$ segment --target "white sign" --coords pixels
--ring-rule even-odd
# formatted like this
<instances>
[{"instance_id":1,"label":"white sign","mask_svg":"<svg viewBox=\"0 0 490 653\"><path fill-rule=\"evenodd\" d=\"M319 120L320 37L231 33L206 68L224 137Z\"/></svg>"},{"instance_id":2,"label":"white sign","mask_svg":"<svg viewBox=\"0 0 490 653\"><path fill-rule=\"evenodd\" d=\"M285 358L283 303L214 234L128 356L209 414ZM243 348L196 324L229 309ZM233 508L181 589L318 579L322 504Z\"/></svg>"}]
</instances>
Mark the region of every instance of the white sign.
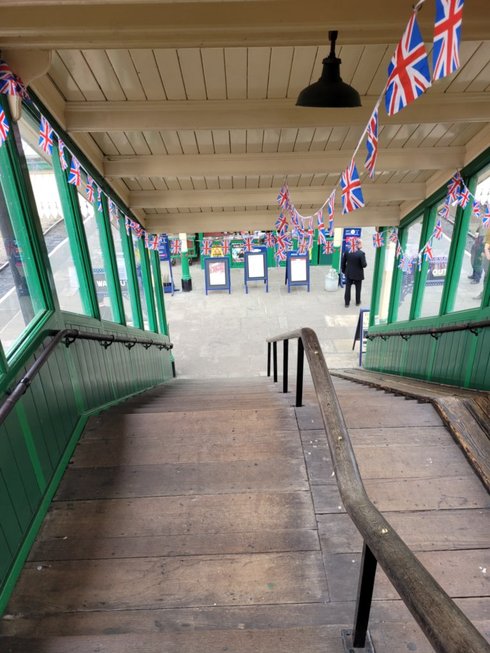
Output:
<instances>
[{"instance_id":1,"label":"white sign","mask_svg":"<svg viewBox=\"0 0 490 653\"><path fill-rule=\"evenodd\" d=\"M290 282L307 282L307 262L306 257L291 257L290 262L291 277Z\"/></svg>"},{"instance_id":2,"label":"white sign","mask_svg":"<svg viewBox=\"0 0 490 653\"><path fill-rule=\"evenodd\" d=\"M248 274L249 278L258 278L262 279L265 275L264 264L264 256L262 252L258 254L249 253L247 257L248 263Z\"/></svg>"},{"instance_id":3,"label":"white sign","mask_svg":"<svg viewBox=\"0 0 490 653\"><path fill-rule=\"evenodd\" d=\"M209 282L211 286L226 285L226 277L225 262L223 261L209 263Z\"/></svg>"}]
</instances>

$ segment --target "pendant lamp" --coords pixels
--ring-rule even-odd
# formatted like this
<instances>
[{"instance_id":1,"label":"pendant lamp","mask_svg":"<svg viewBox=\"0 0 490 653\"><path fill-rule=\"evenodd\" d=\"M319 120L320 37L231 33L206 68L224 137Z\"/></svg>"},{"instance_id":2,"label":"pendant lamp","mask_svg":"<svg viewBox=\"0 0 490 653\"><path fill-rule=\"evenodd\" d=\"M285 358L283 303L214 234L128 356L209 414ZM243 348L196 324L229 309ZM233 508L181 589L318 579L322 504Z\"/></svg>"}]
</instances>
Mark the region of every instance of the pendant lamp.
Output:
<instances>
[{"instance_id":1,"label":"pendant lamp","mask_svg":"<svg viewBox=\"0 0 490 653\"><path fill-rule=\"evenodd\" d=\"M359 94L353 87L343 82L340 76L340 66L341 60L335 56L335 43L338 35L338 31L329 31L329 38L331 46L330 53L323 61L323 69L322 74L319 80L303 89L299 95L296 104L297 106L314 107L335 107L340 108L361 106L361 102Z\"/></svg>"}]
</instances>

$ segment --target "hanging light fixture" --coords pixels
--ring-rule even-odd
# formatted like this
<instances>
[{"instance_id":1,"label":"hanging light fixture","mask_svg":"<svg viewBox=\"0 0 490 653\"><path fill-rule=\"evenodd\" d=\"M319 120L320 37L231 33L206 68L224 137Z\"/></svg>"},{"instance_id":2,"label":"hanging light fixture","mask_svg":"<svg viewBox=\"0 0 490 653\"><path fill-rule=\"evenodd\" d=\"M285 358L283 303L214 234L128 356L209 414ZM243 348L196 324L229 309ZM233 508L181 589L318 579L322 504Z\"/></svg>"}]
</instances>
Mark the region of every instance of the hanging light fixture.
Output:
<instances>
[{"instance_id":1,"label":"hanging light fixture","mask_svg":"<svg viewBox=\"0 0 490 653\"><path fill-rule=\"evenodd\" d=\"M338 31L329 31L329 38L331 46L330 53L323 61L323 69L322 74L319 80L303 89L299 95L296 104L297 106L314 107L352 107L361 106L361 102L359 94L353 87L343 82L340 76L340 67L341 59L337 58L335 52L335 43L338 35Z\"/></svg>"}]
</instances>

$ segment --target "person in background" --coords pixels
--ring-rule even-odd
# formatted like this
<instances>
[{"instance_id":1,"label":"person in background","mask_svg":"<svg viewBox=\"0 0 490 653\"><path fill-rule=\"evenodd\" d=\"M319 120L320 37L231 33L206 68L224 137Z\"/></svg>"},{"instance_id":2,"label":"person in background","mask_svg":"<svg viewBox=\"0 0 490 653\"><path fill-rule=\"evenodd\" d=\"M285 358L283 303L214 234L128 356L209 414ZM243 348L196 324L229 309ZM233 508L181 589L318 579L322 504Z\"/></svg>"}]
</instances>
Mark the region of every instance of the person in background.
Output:
<instances>
[{"instance_id":1,"label":"person in background","mask_svg":"<svg viewBox=\"0 0 490 653\"><path fill-rule=\"evenodd\" d=\"M488 277L490 270L490 229L488 229L486 233L484 246L483 257L483 267L484 275L483 288L482 292L476 297L473 298L477 300L483 298L483 293L484 293Z\"/></svg>"},{"instance_id":2,"label":"person in background","mask_svg":"<svg viewBox=\"0 0 490 653\"><path fill-rule=\"evenodd\" d=\"M471 264L473 269L472 274L467 278L471 279L473 284L479 284L483 270L482 254L484 253L484 238L481 233L481 229L479 226L475 235L475 239L470 251Z\"/></svg>"},{"instance_id":3,"label":"person in background","mask_svg":"<svg viewBox=\"0 0 490 653\"><path fill-rule=\"evenodd\" d=\"M364 269L367 265L365 254L362 250L362 241L356 238L355 245L355 251L345 251L342 257L341 266L341 272L345 275L346 279L344 301L345 299L345 307L349 307L351 298L351 287L354 283L356 292L356 306L361 305L361 289L364 278Z\"/></svg>"}]
</instances>

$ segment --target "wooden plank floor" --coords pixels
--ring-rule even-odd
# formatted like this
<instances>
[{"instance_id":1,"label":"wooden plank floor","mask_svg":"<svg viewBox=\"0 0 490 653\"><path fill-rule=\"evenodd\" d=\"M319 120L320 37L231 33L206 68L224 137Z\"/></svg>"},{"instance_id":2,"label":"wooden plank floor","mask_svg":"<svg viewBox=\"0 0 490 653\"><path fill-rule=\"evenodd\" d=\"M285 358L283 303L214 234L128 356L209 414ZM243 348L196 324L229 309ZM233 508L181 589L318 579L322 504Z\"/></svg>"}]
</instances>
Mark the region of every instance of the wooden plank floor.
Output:
<instances>
[{"instance_id":1,"label":"wooden plank floor","mask_svg":"<svg viewBox=\"0 0 490 653\"><path fill-rule=\"evenodd\" d=\"M215 653L222 650L237 653L342 653L340 630L352 624L362 541L340 501L317 406L307 387L304 407L294 410L292 394L282 395L278 386L260 378L246 381L177 381L134 399L91 420L69 466L0 625L0 650L12 653ZM406 542L485 635L490 637L489 497L432 407L338 379L334 380L368 493ZM371 630L377 653L428 652L432 650L381 571L376 584Z\"/></svg>"}]
</instances>

